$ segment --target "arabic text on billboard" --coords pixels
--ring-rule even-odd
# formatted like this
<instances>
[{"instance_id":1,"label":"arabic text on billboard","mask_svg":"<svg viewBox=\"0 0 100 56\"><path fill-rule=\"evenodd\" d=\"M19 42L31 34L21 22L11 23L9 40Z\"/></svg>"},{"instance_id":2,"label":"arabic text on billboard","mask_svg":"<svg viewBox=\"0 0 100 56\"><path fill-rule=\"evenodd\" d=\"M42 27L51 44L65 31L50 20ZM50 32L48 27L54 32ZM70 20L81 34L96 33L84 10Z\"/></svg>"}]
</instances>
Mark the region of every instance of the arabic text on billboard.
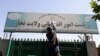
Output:
<instances>
[{"instance_id":1,"label":"arabic text on billboard","mask_svg":"<svg viewBox=\"0 0 100 56\"><path fill-rule=\"evenodd\" d=\"M58 33L86 33L97 34L98 32L97 25L95 20L91 19L92 15L78 14L58 14L44 13L31 13L17 12L9 12L7 16L7 18L4 30L6 32L46 32L46 29L48 25L47 23L50 22L55 22L56 30Z\"/></svg>"}]
</instances>

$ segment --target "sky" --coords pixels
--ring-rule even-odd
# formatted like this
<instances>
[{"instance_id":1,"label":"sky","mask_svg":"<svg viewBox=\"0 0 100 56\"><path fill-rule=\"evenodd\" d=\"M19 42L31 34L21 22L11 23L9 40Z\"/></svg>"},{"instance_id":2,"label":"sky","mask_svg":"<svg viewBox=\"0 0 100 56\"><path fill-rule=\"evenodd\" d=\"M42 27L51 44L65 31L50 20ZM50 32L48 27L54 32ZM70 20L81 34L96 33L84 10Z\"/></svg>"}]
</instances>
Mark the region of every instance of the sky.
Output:
<instances>
[{"instance_id":1,"label":"sky","mask_svg":"<svg viewBox=\"0 0 100 56\"><path fill-rule=\"evenodd\" d=\"M64 14L62 13L67 14L93 14L92 9L91 9L89 4L90 0L0 0L0 37L4 38L2 37L4 37L4 32L3 32L6 20L7 14L9 12L25 12L40 13L60 13ZM42 38L46 39L45 34L46 33L13 33L13 36L11 37L16 38L34 38L39 39L37 38L42 39ZM69 40L73 41L75 39L79 39L78 36L78 35L83 36L82 34L73 34L66 33L62 34L57 34L59 40ZM100 43L100 34L94 34L93 33L93 38L96 43L96 45L97 47ZM99 29L99 33L100 33L100 21L97 21L98 29ZM9 36L9 33L8 34Z\"/></svg>"}]
</instances>

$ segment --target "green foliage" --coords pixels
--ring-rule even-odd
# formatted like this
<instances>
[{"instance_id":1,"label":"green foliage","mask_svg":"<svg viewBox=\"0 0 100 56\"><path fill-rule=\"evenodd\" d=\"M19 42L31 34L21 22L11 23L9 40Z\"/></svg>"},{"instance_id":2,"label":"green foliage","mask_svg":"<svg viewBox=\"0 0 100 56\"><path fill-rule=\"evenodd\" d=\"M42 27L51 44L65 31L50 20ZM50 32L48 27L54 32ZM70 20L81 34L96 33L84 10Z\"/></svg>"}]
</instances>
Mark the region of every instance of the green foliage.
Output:
<instances>
[{"instance_id":1,"label":"green foliage","mask_svg":"<svg viewBox=\"0 0 100 56\"><path fill-rule=\"evenodd\" d=\"M98 20L96 19L100 20L100 6L96 1L92 0L91 0L90 5L92 9L95 14L92 18L96 20Z\"/></svg>"},{"instance_id":2,"label":"green foliage","mask_svg":"<svg viewBox=\"0 0 100 56\"><path fill-rule=\"evenodd\" d=\"M92 18L96 20L98 20L96 19L100 20L100 14L95 14Z\"/></svg>"}]
</instances>

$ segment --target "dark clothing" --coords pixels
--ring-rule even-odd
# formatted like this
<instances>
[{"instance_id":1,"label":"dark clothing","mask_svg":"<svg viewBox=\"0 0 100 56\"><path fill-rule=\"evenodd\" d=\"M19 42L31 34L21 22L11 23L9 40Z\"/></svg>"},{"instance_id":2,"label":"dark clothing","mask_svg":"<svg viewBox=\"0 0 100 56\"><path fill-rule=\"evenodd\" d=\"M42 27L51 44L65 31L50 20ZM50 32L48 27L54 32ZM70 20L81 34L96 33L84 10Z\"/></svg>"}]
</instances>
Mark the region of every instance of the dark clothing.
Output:
<instances>
[{"instance_id":1,"label":"dark clothing","mask_svg":"<svg viewBox=\"0 0 100 56\"><path fill-rule=\"evenodd\" d=\"M53 32L48 32L50 33L46 33L48 34L46 35L48 40L49 40L50 43L53 38L54 34Z\"/></svg>"},{"instance_id":2,"label":"dark clothing","mask_svg":"<svg viewBox=\"0 0 100 56\"><path fill-rule=\"evenodd\" d=\"M49 47L49 56L57 56L58 52L59 51L54 50L57 48L55 47Z\"/></svg>"},{"instance_id":3,"label":"dark clothing","mask_svg":"<svg viewBox=\"0 0 100 56\"><path fill-rule=\"evenodd\" d=\"M57 56L57 55L59 51L57 47L58 47L58 41L56 36L55 33L51 32L47 33L46 35L49 42L49 56ZM55 39L52 41L52 40L54 37ZM55 41L55 45L54 43Z\"/></svg>"},{"instance_id":4,"label":"dark clothing","mask_svg":"<svg viewBox=\"0 0 100 56\"><path fill-rule=\"evenodd\" d=\"M0 50L0 56L2 56L2 52Z\"/></svg>"},{"instance_id":5,"label":"dark clothing","mask_svg":"<svg viewBox=\"0 0 100 56\"><path fill-rule=\"evenodd\" d=\"M49 42L49 46L50 46L54 45L52 46L54 47L58 45L58 41L56 36L53 35L56 33L51 32L50 33L46 33L48 34L46 35ZM53 42L52 40L54 37L55 39ZM56 43L53 45L54 41Z\"/></svg>"}]
</instances>

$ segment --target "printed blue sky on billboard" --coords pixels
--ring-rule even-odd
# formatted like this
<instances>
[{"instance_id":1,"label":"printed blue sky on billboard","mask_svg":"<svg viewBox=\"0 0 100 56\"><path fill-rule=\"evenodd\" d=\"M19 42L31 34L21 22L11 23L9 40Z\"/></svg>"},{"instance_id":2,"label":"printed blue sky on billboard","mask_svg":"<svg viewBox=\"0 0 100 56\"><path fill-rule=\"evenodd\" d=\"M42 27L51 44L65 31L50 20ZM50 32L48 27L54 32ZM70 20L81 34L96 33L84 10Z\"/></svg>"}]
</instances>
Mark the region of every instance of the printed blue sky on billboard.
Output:
<instances>
[{"instance_id":1,"label":"printed blue sky on billboard","mask_svg":"<svg viewBox=\"0 0 100 56\"><path fill-rule=\"evenodd\" d=\"M98 30L97 25L95 20L91 19L92 15L78 14L59 14L45 13L31 13L17 12L9 12L7 16L7 18L4 31L7 32L46 32L46 29L48 25L47 23L50 22L55 22L55 26L57 30L58 33L90 33L97 34L98 32Z\"/></svg>"}]
</instances>

